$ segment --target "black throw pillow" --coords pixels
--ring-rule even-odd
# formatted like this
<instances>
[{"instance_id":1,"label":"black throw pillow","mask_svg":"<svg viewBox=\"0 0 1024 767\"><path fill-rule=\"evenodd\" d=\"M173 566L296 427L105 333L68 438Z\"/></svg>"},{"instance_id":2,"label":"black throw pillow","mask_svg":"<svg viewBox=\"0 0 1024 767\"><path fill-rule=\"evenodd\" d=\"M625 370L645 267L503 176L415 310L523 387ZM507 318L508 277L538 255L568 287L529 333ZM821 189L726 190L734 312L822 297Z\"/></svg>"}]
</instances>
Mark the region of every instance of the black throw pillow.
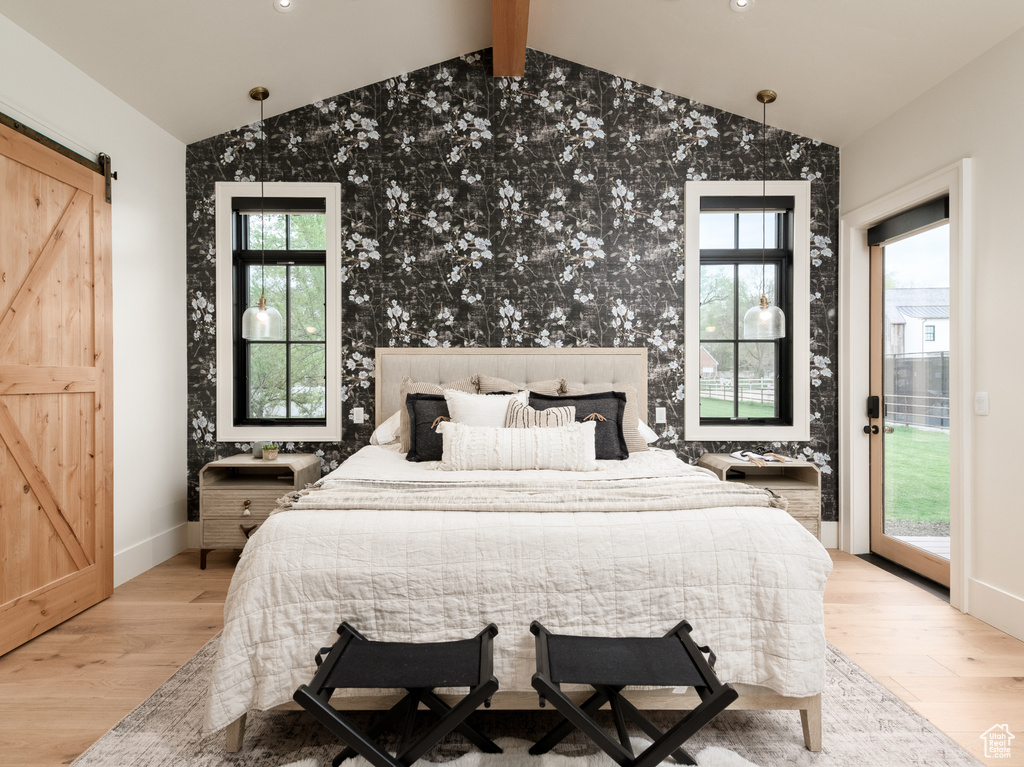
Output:
<instances>
[{"instance_id":1,"label":"black throw pillow","mask_svg":"<svg viewBox=\"0 0 1024 767\"><path fill-rule=\"evenodd\" d=\"M630 455L623 435L622 424L626 400L626 393L610 391L582 395L560 396L547 395L530 392L529 405L538 411L553 407L574 406L576 410L576 422L584 422L590 419L596 421L595 444L596 458L600 460L626 460Z\"/></svg>"},{"instance_id":2,"label":"black throw pillow","mask_svg":"<svg viewBox=\"0 0 1024 767\"><path fill-rule=\"evenodd\" d=\"M443 447L443 436L437 432L436 426L438 417L447 420L450 416L444 395L417 393L409 393L406 398L406 407L409 415L410 431L410 448L405 459L412 462L435 461L442 461Z\"/></svg>"}]
</instances>

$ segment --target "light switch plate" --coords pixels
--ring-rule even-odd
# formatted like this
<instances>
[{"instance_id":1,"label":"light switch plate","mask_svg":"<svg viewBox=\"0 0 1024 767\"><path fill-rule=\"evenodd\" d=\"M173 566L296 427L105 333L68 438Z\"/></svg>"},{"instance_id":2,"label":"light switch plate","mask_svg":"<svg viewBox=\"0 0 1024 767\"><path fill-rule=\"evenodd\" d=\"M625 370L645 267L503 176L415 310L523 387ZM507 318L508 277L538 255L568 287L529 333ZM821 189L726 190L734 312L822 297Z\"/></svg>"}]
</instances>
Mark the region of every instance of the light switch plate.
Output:
<instances>
[{"instance_id":1,"label":"light switch plate","mask_svg":"<svg viewBox=\"0 0 1024 767\"><path fill-rule=\"evenodd\" d=\"M364 423L365 418L364 409L361 407L357 407L352 409L352 419L354 424L360 424Z\"/></svg>"},{"instance_id":2,"label":"light switch plate","mask_svg":"<svg viewBox=\"0 0 1024 767\"><path fill-rule=\"evenodd\" d=\"M975 415L989 415L989 396L988 392L976 392L974 405Z\"/></svg>"},{"instance_id":3,"label":"light switch plate","mask_svg":"<svg viewBox=\"0 0 1024 767\"><path fill-rule=\"evenodd\" d=\"M659 424L663 424L667 422L667 413L665 407L656 407L656 416L655 423Z\"/></svg>"}]
</instances>

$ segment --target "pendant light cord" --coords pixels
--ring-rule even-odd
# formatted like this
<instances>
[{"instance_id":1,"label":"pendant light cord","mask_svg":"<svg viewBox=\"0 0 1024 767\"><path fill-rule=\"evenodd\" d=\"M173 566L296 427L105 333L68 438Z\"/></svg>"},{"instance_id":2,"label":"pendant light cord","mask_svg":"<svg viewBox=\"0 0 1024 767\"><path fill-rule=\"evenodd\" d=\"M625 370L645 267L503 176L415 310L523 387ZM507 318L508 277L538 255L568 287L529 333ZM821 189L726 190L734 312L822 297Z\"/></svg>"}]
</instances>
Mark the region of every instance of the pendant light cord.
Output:
<instances>
[{"instance_id":1,"label":"pendant light cord","mask_svg":"<svg viewBox=\"0 0 1024 767\"><path fill-rule=\"evenodd\" d=\"M266 150L267 137L264 115L264 99L260 99L261 117L261 123L260 128L263 135L260 172L261 194L261 297L260 301L261 305L265 302L265 194L264 190L265 172Z\"/></svg>"},{"instance_id":2,"label":"pendant light cord","mask_svg":"<svg viewBox=\"0 0 1024 767\"><path fill-rule=\"evenodd\" d=\"M762 102L763 109L762 132L762 306L766 295L766 270L765 265L766 257L765 253L766 245L766 112L767 102Z\"/></svg>"}]
</instances>

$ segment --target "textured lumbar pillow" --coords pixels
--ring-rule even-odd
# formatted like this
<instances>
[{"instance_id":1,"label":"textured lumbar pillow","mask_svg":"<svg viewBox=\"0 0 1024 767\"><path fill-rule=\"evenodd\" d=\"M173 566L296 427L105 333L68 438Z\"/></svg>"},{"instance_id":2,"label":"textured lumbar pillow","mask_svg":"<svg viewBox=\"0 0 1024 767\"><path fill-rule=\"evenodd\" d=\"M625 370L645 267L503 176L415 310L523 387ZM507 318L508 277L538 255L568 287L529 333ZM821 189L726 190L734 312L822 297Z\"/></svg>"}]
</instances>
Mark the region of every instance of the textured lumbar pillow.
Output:
<instances>
[{"instance_id":1,"label":"textured lumbar pillow","mask_svg":"<svg viewBox=\"0 0 1024 767\"><path fill-rule=\"evenodd\" d=\"M504 427L509 428L528 428L532 427L551 428L569 425L575 421L576 410L573 406L561 407L554 407L544 410L537 410L514 399L509 402L505 418Z\"/></svg>"},{"instance_id":2,"label":"textured lumbar pillow","mask_svg":"<svg viewBox=\"0 0 1024 767\"><path fill-rule=\"evenodd\" d=\"M516 400L525 405L530 393L525 390L516 394L470 394L453 390L446 390L445 396L452 421L470 426L499 428L504 426L506 413L510 402Z\"/></svg>"},{"instance_id":3,"label":"textured lumbar pillow","mask_svg":"<svg viewBox=\"0 0 1024 767\"><path fill-rule=\"evenodd\" d=\"M438 423L437 430L443 437L443 451L441 469L454 471L547 469L563 471L593 471L597 469L595 454L595 423L574 423L564 427L516 429L473 427L454 422Z\"/></svg>"}]
</instances>

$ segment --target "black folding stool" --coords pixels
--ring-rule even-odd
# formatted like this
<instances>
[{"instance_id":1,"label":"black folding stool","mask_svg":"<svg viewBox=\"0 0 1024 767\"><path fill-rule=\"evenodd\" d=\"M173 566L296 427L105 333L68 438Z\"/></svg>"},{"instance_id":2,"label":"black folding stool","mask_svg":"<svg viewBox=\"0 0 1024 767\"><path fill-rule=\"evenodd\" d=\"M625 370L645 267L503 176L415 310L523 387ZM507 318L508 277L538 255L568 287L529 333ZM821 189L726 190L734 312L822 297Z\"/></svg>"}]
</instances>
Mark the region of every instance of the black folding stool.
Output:
<instances>
[{"instance_id":1,"label":"black folding stool","mask_svg":"<svg viewBox=\"0 0 1024 767\"><path fill-rule=\"evenodd\" d=\"M314 716L316 720L349 745L332 761L335 767L358 752L376 767L408 767L455 729L485 753L501 753L501 748L464 720L483 703L486 707L499 685L493 674L493 638L499 631L493 623L472 639L433 643L371 642L346 622L338 628L339 638L332 647L321 649L315 657L318 670L309 685L301 685L292 696L295 701ZM331 694L340 688L405 688L408 693L365 734L330 704ZM441 717L420 740L410 743L416 713L421 702ZM403 735L396 756L392 756L375 741L377 737L404 718ZM452 708L432 691L437 687L471 687L469 694Z\"/></svg>"},{"instance_id":2,"label":"black folding stool","mask_svg":"<svg viewBox=\"0 0 1024 767\"><path fill-rule=\"evenodd\" d=\"M535 744L529 752L534 755L547 753L577 727L623 767L653 767L671 755L681 764L695 765L696 761L680 746L738 698L738 694L730 685L721 683L713 671L716 658L708 647L698 647L690 636L691 626L684 620L662 638L631 638L586 637L552 634L535 620L530 627L536 638L537 672L532 679L532 685L539 693L542 707L547 698L564 717L564 721ZM645 717L620 693L624 687L633 685L661 687L693 686L702 702L672 728L664 732ZM633 753L626 726L628 718L655 741L638 756ZM562 683L591 685L596 692L581 705L576 704L559 688ZM592 718L606 701L610 706L619 740L612 739Z\"/></svg>"}]
</instances>

